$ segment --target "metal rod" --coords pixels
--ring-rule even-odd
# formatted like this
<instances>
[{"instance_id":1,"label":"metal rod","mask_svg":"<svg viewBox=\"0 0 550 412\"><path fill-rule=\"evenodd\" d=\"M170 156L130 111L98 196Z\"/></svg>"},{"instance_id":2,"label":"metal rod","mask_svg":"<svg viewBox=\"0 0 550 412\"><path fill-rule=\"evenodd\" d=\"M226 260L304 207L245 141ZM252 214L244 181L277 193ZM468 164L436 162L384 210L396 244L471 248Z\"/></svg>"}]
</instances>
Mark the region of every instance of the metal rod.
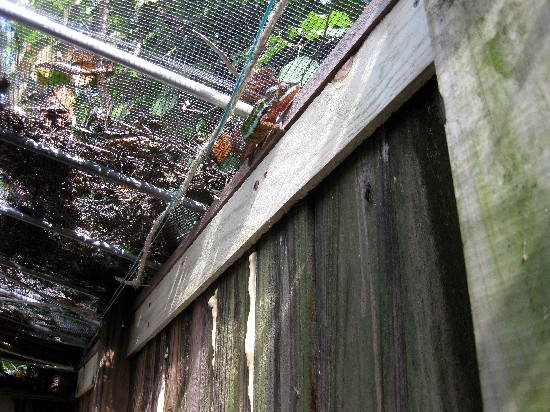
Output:
<instances>
[{"instance_id":1,"label":"metal rod","mask_svg":"<svg viewBox=\"0 0 550 412\"><path fill-rule=\"evenodd\" d=\"M56 305L84 318L89 320L97 326L99 326L99 322L95 320L98 316L97 313L89 309L80 307L65 300L56 299L47 295L41 291L25 283L2 271L0 271L0 276L6 279L10 282L19 286L25 289L32 291L46 300L51 302Z\"/></svg>"},{"instance_id":2,"label":"metal rod","mask_svg":"<svg viewBox=\"0 0 550 412\"><path fill-rule=\"evenodd\" d=\"M51 362L37 358L18 352L8 349L2 347L0 350L0 356L4 359L17 363L23 363L26 365L47 369L64 370L62 371L74 372L75 368L74 367Z\"/></svg>"},{"instance_id":3,"label":"metal rod","mask_svg":"<svg viewBox=\"0 0 550 412\"><path fill-rule=\"evenodd\" d=\"M9 19L13 20L66 42L129 68L133 69L159 81L214 105L223 108L229 103L230 97L209 87L180 75L132 54L118 49L108 44L81 33L49 19L27 8L22 7L6 0L0 0L0 14ZM236 107L235 114L242 117L247 117L253 107L243 102L239 102Z\"/></svg>"},{"instance_id":4,"label":"metal rod","mask_svg":"<svg viewBox=\"0 0 550 412\"><path fill-rule=\"evenodd\" d=\"M43 219L39 219L25 214L9 206L0 204L0 214L4 214L19 220L47 230L51 231L60 235L88 245L104 251L110 254L115 255L128 260L133 261L137 260L138 256L126 250L103 241L92 238L85 234L76 232L76 231L55 225ZM146 264L147 267L158 270L161 266L161 264L154 261L148 260Z\"/></svg>"},{"instance_id":5,"label":"metal rod","mask_svg":"<svg viewBox=\"0 0 550 412\"><path fill-rule=\"evenodd\" d=\"M4 296L4 293L0 293L0 304L4 304L18 306L28 306L40 308L45 308L56 313L56 316L62 317L69 320L74 322L85 323L91 323L84 319L80 318L76 318L67 313L54 304L47 303L43 302L34 301L30 301L23 299L13 298L8 296Z\"/></svg>"},{"instance_id":6,"label":"metal rod","mask_svg":"<svg viewBox=\"0 0 550 412\"><path fill-rule=\"evenodd\" d=\"M18 332L24 333L31 337L33 337L52 342L56 342L72 346L85 347L87 343L87 338L83 336L78 337L62 331L53 329L49 327L36 324L31 324L25 323L13 317L2 313L0 315L0 319L4 321L4 327L9 322L18 326L17 328Z\"/></svg>"},{"instance_id":7,"label":"metal rod","mask_svg":"<svg viewBox=\"0 0 550 412\"><path fill-rule=\"evenodd\" d=\"M76 285L71 282L58 277L53 276L30 269L19 264L15 262L6 260L0 256L0 265L8 267L21 272L29 276L63 286L67 288L87 295L94 298L101 298L101 293L96 291L91 290L87 288Z\"/></svg>"},{"instance_id":8,"label":"metal rod","mask_svg":"<svg viewBox=\"0 0 550 412\"><path fill-rule=\"evenodd\" d=\"M159 188L147 182L140 181L131 177L125 175L106 167L89 161L77 156L52 147L27 137L22 136L8 129L0 129L0 140L45 156L61 162L90 174L100 176L115 183L127 186L152 196L166 201L170 201L175 193ZM202 214L206 211L207 206L201 203L191 199L185 198L182 203L185 208L196 212Z\"/></svg>"}]
</instances>

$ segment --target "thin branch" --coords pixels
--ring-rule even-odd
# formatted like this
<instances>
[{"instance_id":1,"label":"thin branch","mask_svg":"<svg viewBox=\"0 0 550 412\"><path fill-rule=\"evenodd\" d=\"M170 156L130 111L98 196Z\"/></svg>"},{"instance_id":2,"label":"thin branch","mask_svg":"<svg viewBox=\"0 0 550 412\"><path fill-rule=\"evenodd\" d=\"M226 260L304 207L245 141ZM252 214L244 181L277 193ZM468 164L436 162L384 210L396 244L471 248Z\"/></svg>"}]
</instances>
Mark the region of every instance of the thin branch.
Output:
<instances>
[{"instance_id":1,"label":"thin branch","mask_svg":"<svg viewBox=\"0 0 550 412\"><path fill-rule=\"evenodd\" d=\"M234 99L227 116L222 120L220 124L211 134L208 140L203 146L192 164L184 182L181 186L173 202L154 222L150 231L147 236L135 279L131 281L117 279L123 283L136 287L142 286L142 278L150 248L151 248L154 236L164 220L167 213L178 204L185 194L195 174L203 159L208 152L209 148L218 135L218 131L222 129L225 124L232 114L236 105L245 89L247 82L251 76L254 68L261 55L269 37L273 30L280 16L283 12L289 0L281 0L274 8L265 27L260 36L256 47L249 63L244 70L244 75L241 83L235 93Z\"/></svg>"},{"instance_id":2,"label":"thin branch","mask_svg":"<svg viewBox=\"0 0 550 412\"><path fill-rule=\"evenodd\" d=\"M191 29L191 31L205 42L222 60L226 65L231 73L238 79L240 73L238 71L235 67L231 62L227 54L222 50L214 43L201 33L194 29Z\"/></svg>"}]
</instances>

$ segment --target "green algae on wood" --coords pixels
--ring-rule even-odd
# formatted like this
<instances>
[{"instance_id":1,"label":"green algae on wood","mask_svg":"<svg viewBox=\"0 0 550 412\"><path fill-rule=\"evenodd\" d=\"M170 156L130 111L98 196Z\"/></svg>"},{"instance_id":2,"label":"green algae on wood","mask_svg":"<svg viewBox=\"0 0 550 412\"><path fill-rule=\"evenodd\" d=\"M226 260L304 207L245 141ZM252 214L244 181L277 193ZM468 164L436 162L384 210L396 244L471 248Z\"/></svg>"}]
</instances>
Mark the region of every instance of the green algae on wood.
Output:
<instances>
[{"instance_id":1,"label":"green algae on wood","mask_svg":"<svg viewBox=\"0 0 550 412\"><path fill-rule=\"evenodd\" d=\"M550 329L548 325L550 254L550 122L550 42L547 26L550 16L550 5L544 0L525 2L508 0L456 1L425 0L434 47L436 69L447 115L447 137L461 227L472 307L484 405L486 410L541 410L547 407L550 384L547 366L550 362Z\"/></svg>"}]
</instances>

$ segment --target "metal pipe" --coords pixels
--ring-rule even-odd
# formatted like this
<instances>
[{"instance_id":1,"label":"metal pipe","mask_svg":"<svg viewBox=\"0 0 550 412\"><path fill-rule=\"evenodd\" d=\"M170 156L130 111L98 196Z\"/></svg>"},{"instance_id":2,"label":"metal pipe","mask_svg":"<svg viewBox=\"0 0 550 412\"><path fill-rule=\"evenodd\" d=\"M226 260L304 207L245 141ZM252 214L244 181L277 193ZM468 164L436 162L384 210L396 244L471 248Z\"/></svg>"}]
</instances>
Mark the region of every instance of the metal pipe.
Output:
<instances>
[{"instance_id":1,"label":"metal pipe","mask_svg":"<svg viewBox=\"0 0 550 412\"><path fill-rule=\"evenodd\" d=\"M30 269L19 264L15 262L6 260L0 257L0 265L8 267L21 272L29 276L57 284L80 293L85 294L91 297L96 298L101 298L101 292L91 290L87 288L76 285L71 282L58 277L53 276Z\"/></svg>"},{"instance_id":2,"label":"metal pipe","mask_svg":"<svg viewBox=\"0 0 550 412\"><path fill-rule=\"evenodd\" d=\"M108 44L81 33L49 19L29 9L5 0L0 0L0 14L9 19L13 20L66 42L146 75L161 82L219 107L225 108L230 101L230 97L209 87L180 75L132 54L118 49ZM242 117L248 117L253 107L243 102L238 102L234 113Z\"/></svg>"},{"instance_id":3,"label":"metal pipe","mask_svg":"<svg viewBox=\"0 0 550 412\"><path fill-rule=\"evenodd\" d=\"M110 254L115 255L128 260L133 261L137 260L138 256L126 250L103 241L91 238L87 235L65 228L55 225L43 219L39 219L25 214L9 206L0 204L0 214L4 214L19 220L47 230L51 231L60 235L88 245L104 251ZM151 268L157 270L161 267L160 263L154 261L148 260L145 265Z\"/></svg>"},{"instance_id":4,"label":"metal pipe","mask_svg":"<svg viewBox=\"0 0 550 412\"><path fill-rule=\"evenodd\" d=\"M23 363L32 366L47 369L52 369L71 372L75 372L75 368L71 366L51 362L37 358L8 349L2 347L0 350L0 356L4 359L18 363Z\"/></svg>"},{"instance_id":5,"label":"metal pipe","mask_svg":"<svg viewBox=\"0 0 550 412\"><path fill-rule=\"evenodd\" d=\"M56 305L51 303L36 301L25 297L21 298L14 297L11 295L19 295L14 293L7 291L0 290L0 304L4 304L20 306L20 305L36 307L41 308L45 308L52 312L56 312L56 315L71 320L69 321L76 322L86 324L91 324L91 321L87 320L83 318L78 318L71 315ZM94 326L99 326L99 322L94 322Z\"/></svg>"},{"instance_id":6,"label":"metal pipe","mask_svg":"<svg viewBox=\"0 0 550 412\"><path fill-rule=\"evenodd\" d=\"M85 347L87 343L87 338L84 336L75 336L57 329L53 329L50 327L34 324L25 323L20 320L8 315L0 314L0 319L4 320L4 325L9 322L18 325L18 331L26 334L31 337L36 337L44 340L56 342L72 346L77 346L81 348Z\"/></svg>"},{"instance_id":7,"label":"metal pipe","mask_svg":"<svg viewBox=\"0 0 550 412\"><path fill-rule=\"evenodd\" d=\"M83 308L76 305L68 302L65 300L59 300L48 296L44 293L37 289L1 271L0 272L0 276L6 279L10 282L19 286L25 289L32 291L46 300L51 302L55 305L65 309L89 320L98 326L100 324L94 319L98 317L98 314L89 309Z\"/></svg>"},{"instance_id":8,"label":"metal pipe","mask_svg":"<svg viewBox=\"0 0 550 412\"><path fill-rule=\"evenodd\" d=\"M154 197L162 199L166 201L170 201L175 193L159 188L149 183L138 180L96 163L91 162L80 157L76 156L21 135L7 129L0 129L0 140L45 156L61 162L90 174L100 176L112 182L130 187ZM196 212L202 214L206 211L207 206L201 203L191 199L185 198L182 202L183 207Z\"/></svg>"}]
</instances>

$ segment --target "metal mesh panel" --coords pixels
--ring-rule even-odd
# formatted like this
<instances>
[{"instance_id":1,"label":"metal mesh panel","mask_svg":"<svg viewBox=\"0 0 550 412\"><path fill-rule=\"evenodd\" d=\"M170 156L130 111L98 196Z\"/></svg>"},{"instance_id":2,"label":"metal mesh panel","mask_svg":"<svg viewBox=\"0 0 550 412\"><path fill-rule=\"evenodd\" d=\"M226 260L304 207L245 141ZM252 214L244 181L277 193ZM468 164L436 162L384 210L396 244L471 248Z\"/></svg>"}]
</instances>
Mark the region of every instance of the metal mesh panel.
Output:
<instances>
[{"instance_id":1,"label":"metal mesh panel","mask_svg":"<svg viewBox=\"0 0 550 412\"><path fill-rule=\"evenodd\" d=\"M209 135L221 119L223 109L124 66L63 42L49 35L0 18L0 127L168 191L175 191L184 180L190 165ZM267 2L254 0L207 1L185 0L159 2L146 0L35 0L20 3L58 22L226 95L231 93L251 47ZM166 207L166 199L159 199L0 141L0 202L28 214L106 241L137 254L154 219ZM281 82L296 82L303 86L369 3L363 0L292 0L278 21L241 100L252 106L265 96L267 90ZM0 257L85 285L112 292L115 278L128 272L130 263L5 216L0 216ZM0 292L15 292L39 305L22 304L12 300L0 303L2 313L30 334L79 347L96 332L98 325L81 321L82 313L101 312L104 302L87 298L74 290L31 278L20 272L6 269L5 273L29 287L24 287L0 275ZM187 197L207 205L213 202L243 162L242 118L233 116L225 127L209 156L204 160L187 193ZM172 212L163 231L155 242L152 258L164 261L201 217L197 212L178 205ZM72 305L74 311L58 305L59 301Z\"/></svg>"},{"instance_id":2,"label":"metal mesh panel","mask_svg":"<svg viewBox=\"0 0 550 412\"><path fill-rule=\"evenodd\" d=\"M31 120L21 120L17 113L10 113L23 132L51 145L99 162L121 172L168 189L174 189L181 183L200 144L220 120L221 110L122 66L15 23L4 22L3 51L3 71L11 82L9 98L13 104L32 116ZM232 71L240 71L265 7L263 1L185 2L159 2L135 1L34 1L30 5L49 17L159 65L228 94L236 81ZM365 1L292 1L280 19L257 66L256 75L248 87L244 100L252 104L262 97L268 87L282 80L305 82L363 9ZM238 156L242 144L236 141L223 157L208 159L201 171L202 178L191 187L190 195L207 203L220 191L241 162ZM80 200L75 207L96 210L93 203ZM235 117L232 128L238 131L241 121ZM219 55L224 54L234 69L229 67ZM184 215L175 219L181 223Z\"/></svg>"}]
</instances>

